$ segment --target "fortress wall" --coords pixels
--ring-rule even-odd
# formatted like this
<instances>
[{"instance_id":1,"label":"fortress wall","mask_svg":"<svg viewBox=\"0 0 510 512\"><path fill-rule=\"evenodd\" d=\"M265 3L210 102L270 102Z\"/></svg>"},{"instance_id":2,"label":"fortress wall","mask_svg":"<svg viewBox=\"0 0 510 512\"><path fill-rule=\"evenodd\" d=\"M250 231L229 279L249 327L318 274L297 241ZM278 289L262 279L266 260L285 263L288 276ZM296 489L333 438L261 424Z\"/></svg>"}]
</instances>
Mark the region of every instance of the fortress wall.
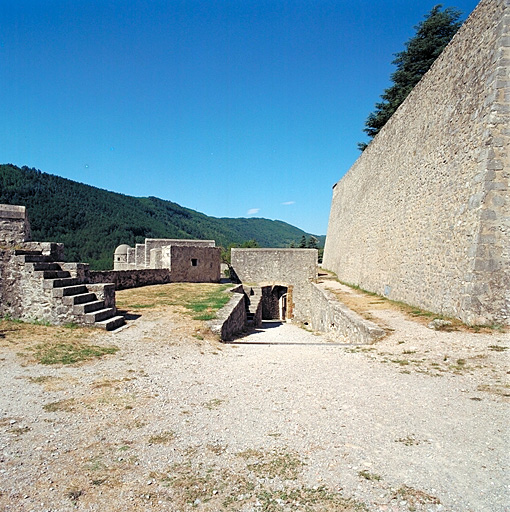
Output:
<instances>
[{"instance_id":1,"label":"fortress wall","mask_svg":"<svg viewBox=\"0 0 510 512\"><path fill-rule=\"evenodd\" d=\"M334 187L323 265L337 274L341 280L380 294L437 312L458 317L469 323L496 321L510 323L510 200L508 196L508 183L510 175L509 146L510 78L509 74L510 44L508 0L482 0L476 9L429 71L344 177Z\"/></svg>"}]
</instances>

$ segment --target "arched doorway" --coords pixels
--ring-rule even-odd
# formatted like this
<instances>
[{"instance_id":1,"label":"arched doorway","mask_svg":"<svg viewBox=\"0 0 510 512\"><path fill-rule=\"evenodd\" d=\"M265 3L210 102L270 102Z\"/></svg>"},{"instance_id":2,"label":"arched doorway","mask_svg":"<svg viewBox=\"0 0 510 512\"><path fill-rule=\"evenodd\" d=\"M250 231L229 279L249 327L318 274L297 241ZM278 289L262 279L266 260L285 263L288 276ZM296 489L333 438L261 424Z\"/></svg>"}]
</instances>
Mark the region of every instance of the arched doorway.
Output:
<instances>
[{"instance_id":1,"label":"arched doorway","mask_svg":"<svg viewBox=\"0 0 510 512\"><path fill-rule=\"evenodd\" d=\"M262 320L276 320L285 321L291 317L291 291L288 286L281 285L262 286Z\"/></svg>"}]
</instances>

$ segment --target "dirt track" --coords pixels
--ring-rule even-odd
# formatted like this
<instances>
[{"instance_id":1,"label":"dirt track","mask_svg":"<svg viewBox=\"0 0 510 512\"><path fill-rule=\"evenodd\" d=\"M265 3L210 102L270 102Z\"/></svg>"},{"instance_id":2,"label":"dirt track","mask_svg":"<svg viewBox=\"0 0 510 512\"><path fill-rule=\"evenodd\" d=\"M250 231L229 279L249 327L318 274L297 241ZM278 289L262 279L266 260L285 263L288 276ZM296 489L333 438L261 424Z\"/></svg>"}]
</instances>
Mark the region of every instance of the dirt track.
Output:
<instances>
[{"instance_id":1,"label":"dirt track","mask_svg":"<svg viewBox=\"0 0 510 512\"><path fill-rule=\"evenodd\" d=\"M355 347L287 325L270 327L226 346L211 339L201 340L185 317L169 310L148 311L118 334L101 334L93 343L119 346L118 353L80 365L60 367L25 364L14 344L0 344L0 511L127 510L291 510L450 511L501 512L510 510L508 358L510 335L432 331L391 310L372 312L395 331L374 346Z\"/></svg>"}]
</instances>

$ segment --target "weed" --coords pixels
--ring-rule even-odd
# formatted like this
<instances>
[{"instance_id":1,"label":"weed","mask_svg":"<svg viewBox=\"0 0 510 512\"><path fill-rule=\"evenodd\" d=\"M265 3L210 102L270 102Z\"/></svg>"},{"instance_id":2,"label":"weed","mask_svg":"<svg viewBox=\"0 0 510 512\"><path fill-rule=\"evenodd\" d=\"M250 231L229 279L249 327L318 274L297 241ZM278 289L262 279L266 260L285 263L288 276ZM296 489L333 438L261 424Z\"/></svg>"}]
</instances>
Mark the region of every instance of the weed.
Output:
<instances>
[{"instance_id":1,"label":"weed","mask_svg":"<svg viewBox=\"0 0 510 512\"><path fill-rule=\"evenodd\" d=\"M19 436L26 433L31 430L31 428L27 426L23 426L25 427L15 427L8 429L8 433L12 434L16 436Z\"/></svg>"},{"instance_id":2,"label":"weed","mask_svg":"<svg viewBox=\"0 0 510 512\"><path fill-rule=\"evenodd\" d=\"M226 400L219 399L215 398L217 399L212 399L202 404L203 406L209 410L212 410L220 406Z\"/></svg>"},{"instance_id":3,"label":"weed","mask_svg":"<svg viewBox=\"0 0 510 512\"><path fill-rule=\"evenodd\" d=\"M410 364L408 360L403 360L397 359L395 360L391 360L391 362L398 364L402 366L405 366Z\"/></svg>"},{"instance_id":4,"label":"weed","mask_svg":"<svg viewBox=\"0 0 510 512\"><path fill-rule=\"evenodd\" d=\"M492 351L501 352L509 349L505 346L496 345L491 345L487 348Z\"/></svg>"},{"instance_id":5,"label":"weed","mask_svg":"<svg viewBox=\"0 0 510 512\"><path fill-rule=\"evenodd\" d=\"M477 389L478 391L487 392L501 396L506 398L510 397L510 384L498 384L490 385L488 384L478 385Z\"/></svg>"},{"instance_id":6,"label":"weed","mask_svg":"<svg viewBox=\"0 0 510 512\"><path fill-rule=\"evenodd\" d=\"M45 375L45 376L32 377L28 377L28 380L33 383L37 383L39 384L47 382L53 379L54 379L54 377Z\"/></svg>"},{"instance_id":7,"label":"weed","mask_svg":"<svg viewBox=\"0 0 510 512\"><path fill-rule=\"evenodd\" d=\"M77 323L73 322L70 322L65 324L64 323L63 327L69 329L75 329L79 328L79 325Z\"/></svg>"},{"instance_id":8,"label":"weed","mask_svg":"<svg viewBox=\"0 0 510 512\"><path fill-rule=\"evenodd\" d=\"M358 474L359 476L366 479L366 480L373 481L380 481L382 477L380 475L373 473L371 473L366 470L362 470L358 472Z\"/></svg>"},{"instance_id":9,"label":"weed","mask_svg":"<svg viewBox=\"0 0 510 512\"><path fill-rule=\"evenodd\" d=\"M406 485L402 485L394 494L394 499L401 499L407 501L408 506L410 511L416 510L416 505L436 504L440 504L440 500L438 498L431 495L423 491L415 489Z\"/></svg>"},{"instance_id":10,"label":"weed","mask_svg":"<svg viewBox=\"0 0 510 512\"><path fill-rule=\"evenodd\" d=\"M151 444L166 444L172 441L175 437L175 433L171 431L166 431L159 434L154 435L149 438L148 441Z\"/></svg>"},{"instance_id":11,"label":"weed","mask_svg":"<svg viewBox=\"0 0 510 512\"><path fill-rule=\"evenodd\" d=\"M43 409L48 412L56 412L69 411L73 411L75 407L75 399L66 399L59 401L50 403L43 405Z\"/></svg>"},{"instance_id":12,"label":"weed","mask_svg":"<svg viewBox=\"0 0 510 512\"><path fill-rule=\"evenodd\" d=\"M410 446L419 445L420 443L413 434L410 434L403 438L398 438L400 439L395 440L395 442L399 442L404 444L406 446Z\"/></svg>"},{"instance_id":13,"label":"weed","mask_svg":"<svg viewBox=\"0 0 510 512\"><path fill-rule=\"evenodd\" d=\"M81 490L75 489L71 489L66 493L66 497L67 497L72 500L75 505L78 499L83 493L83 491Z\"/></svg>"}]
</instances>

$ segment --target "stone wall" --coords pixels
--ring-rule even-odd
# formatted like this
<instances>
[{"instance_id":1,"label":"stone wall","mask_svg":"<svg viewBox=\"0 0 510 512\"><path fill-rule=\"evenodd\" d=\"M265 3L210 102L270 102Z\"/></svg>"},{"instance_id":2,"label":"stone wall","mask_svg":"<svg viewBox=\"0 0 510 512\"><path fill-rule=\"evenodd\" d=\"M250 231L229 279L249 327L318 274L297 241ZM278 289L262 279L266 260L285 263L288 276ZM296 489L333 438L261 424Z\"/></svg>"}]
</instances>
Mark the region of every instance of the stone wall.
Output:
<instances>
[{"instance_id":1,"label":"stone wall","mask_svg":"<svg viewBox=\"0 0 510 512\"><path fill-rule=\"evenodd\" d=\"M126 289L158 284L164 284L172 282L170 270L166 269L143 269L139 270L102 271L88 271L85 278L86 284L110 283L114 284L116 290Z\"/></svg>"},{"instance_id":2,"label":"stone wall","mask_svg":"<svg viewBox=\"0 0 510 512\"><path fill-rule=\"evenodd\" d=\"M293 313L287 318L303 319L309 308L309 283L317 279L318 262L318 251L314 249L244 249L232 248L231 253L231 264L236 274L244 284L257 283L261 285L279 285L292 287L292 298L288 306L288 311Z\"/></svg>"},{"instance_id":3,"label":"stone wall","mask_svg":"<svg viewBox=\"0 0 510 512\"><path fill-rule=\"evenodd\" d=\"M339 334L347 339L349 343L358 344L372 343L384 336L386 333L381 327L365 319L355 312L351 310L337 299L333 294L319 285L312 283L310 285L310 309L307 315L308 320L307 323L314 330Z\"/></svg>"},{"instance_id":4,"label":"stone wall","mask_svg":"<svg viewBox=\"0 0 510 512\"><path fill-rule=\"evenodd\" d=\"M9 246L18 244L30 240L30 226L27 215L26 208L23 206L0 204L0 245L4 245Z\"/></svg>"},{"instance_id":5,"label":"stone wall","mask_svg":"<svg viewBox=\"0 0 510 512\"><path fill-rule=\"evenodd\" d=\"M217 314L217 318L209 322L209 326L212 332L218 335L222 341L230 341L237 335L243 332L246 326L247 317L246 304L246 296L242 286L230 290L234 293L229 301Z\"/></svg>"},{"instance_id":6,"label":"stone wall","mask_svg":"<svg viewBox=\"0 0 510 512\"><path fill-rule=\"evenodd\" d=\"M479 5L429 71L344 177L334 187L323 265L337 274L340 279L368 290L436 312L457 317L468 323L510 322L510 201L508 194L510 172L508 123L510 119L510 32L508 26L508 0L482 0Z\"/></svg>"}]
</instances>

